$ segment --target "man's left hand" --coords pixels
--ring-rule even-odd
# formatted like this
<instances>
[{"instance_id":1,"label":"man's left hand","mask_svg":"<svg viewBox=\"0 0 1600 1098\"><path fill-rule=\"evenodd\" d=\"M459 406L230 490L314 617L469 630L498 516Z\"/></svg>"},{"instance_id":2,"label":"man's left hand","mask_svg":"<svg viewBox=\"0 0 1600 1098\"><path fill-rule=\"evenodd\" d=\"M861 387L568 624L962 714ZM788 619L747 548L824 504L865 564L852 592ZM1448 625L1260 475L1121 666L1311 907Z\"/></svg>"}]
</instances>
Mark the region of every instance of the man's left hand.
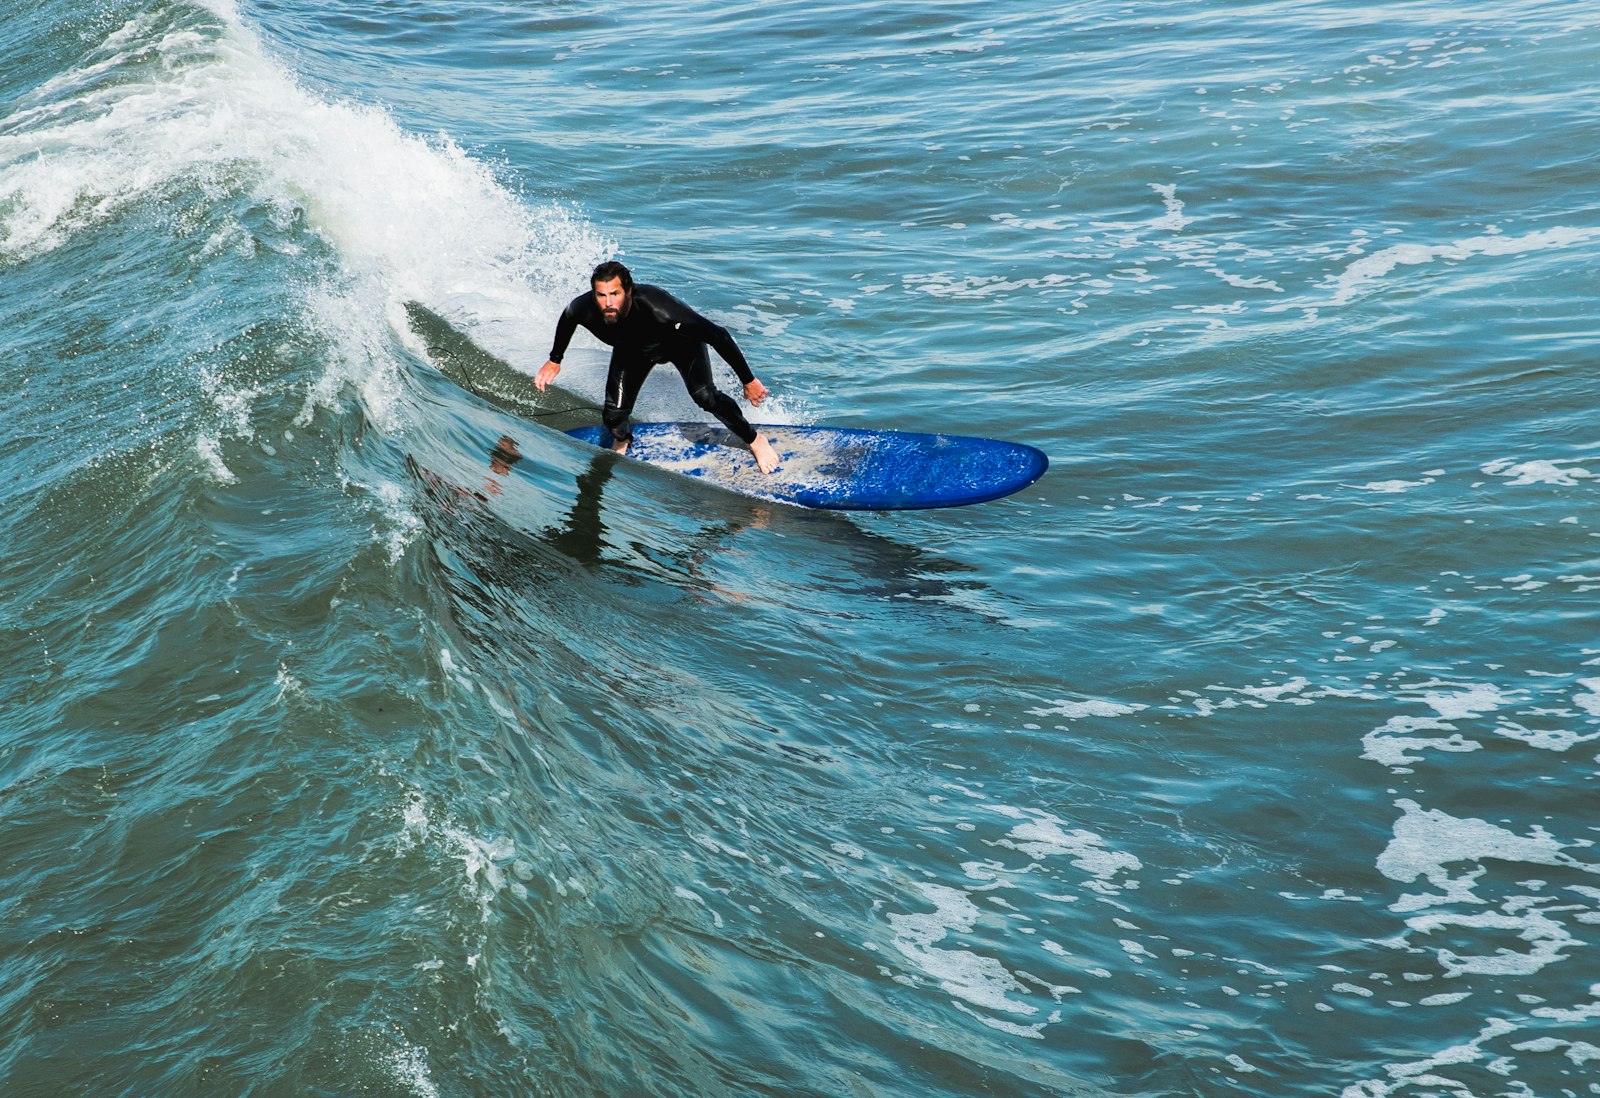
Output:
<instances>
[{"instance_id":1,"label":"man's left hand","mask_svg":"<svg viewBox=\"0 0 1600 1098\"><path fill-rule=\"evenodd\" d=\"M760 380L754 378L744 385L744 394L749 403L755 406L759 406L768 394L768 390Z\"/></svg>"}]
</instances>

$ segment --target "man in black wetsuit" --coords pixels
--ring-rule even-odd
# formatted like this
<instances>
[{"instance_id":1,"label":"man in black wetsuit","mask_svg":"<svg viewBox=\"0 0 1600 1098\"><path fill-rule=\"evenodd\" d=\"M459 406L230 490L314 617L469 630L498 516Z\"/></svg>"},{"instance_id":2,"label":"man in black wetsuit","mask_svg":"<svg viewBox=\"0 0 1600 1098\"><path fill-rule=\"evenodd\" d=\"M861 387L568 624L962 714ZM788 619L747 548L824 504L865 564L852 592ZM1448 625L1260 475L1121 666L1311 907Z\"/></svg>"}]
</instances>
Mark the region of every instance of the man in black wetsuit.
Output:
<instances>
[{"instance_id":1,"label":"man in black wetsuit","mask_svg":"<svg viewBox=\"0 0 1600 1098\"><path fill-rule=\"evenodd\" d=\"M755 376L729 331L702 316L659 286L634 283L628 269L617 261L601 263L591 275L591 292L575 297L558 319L551 354L534 379L541 393L561 370L561 360L579 324L612 348L602 416L618 452L626 452L633 435L629 418L638 393L655 364L673 362L697 406L715 417L750 447L761 470L769 474L779 466L779 456L768 440L751 426L733 399L715 387L707 348L709 344L734 370L751 405L759 406L769 391Z\"/></svg>"}]
</instances>

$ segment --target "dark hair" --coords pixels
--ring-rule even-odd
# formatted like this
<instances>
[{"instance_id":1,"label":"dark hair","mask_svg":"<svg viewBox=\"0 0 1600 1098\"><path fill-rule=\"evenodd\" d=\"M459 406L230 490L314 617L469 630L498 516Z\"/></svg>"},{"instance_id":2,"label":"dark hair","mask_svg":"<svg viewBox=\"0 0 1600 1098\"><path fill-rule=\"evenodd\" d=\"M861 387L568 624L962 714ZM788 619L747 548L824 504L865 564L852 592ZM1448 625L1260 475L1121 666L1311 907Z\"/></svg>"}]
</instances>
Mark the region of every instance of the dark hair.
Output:
<instances>
[{"instance_id":1,"label":"dark hair","mask_svg":"<svg viewBox=\"0 0 1600 1098\"><path fill-rule=\"evenodd\" d=\"M599 264L594 270L591 276L591 285L596 285L601 282L620 279L624 290L632 291L633 283L632 275L628 268L620 262L611 260Z\"/></svg>"}]
</instances>

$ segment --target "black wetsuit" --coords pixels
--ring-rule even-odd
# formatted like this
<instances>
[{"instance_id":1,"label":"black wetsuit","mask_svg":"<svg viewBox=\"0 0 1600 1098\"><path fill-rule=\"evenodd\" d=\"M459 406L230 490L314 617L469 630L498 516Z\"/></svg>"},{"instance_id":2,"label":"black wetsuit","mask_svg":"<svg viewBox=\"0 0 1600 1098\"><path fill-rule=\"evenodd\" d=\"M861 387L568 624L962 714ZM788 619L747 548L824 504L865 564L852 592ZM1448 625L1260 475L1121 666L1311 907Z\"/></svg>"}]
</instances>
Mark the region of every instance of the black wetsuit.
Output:
<instances>
[{"instance_id":1,"label":"black wetsuit","mask_svg":"<svg viewBox=\"0 0 1600 1098\"><path fill-rule=\"evenodd\" d=\"M549 359L559 364L579 324L612 348L602 418L617 442L633 438L629 417L640 389L655 365L671 361L682 377L692 399L748 445L758 436L734 400L715 387L707 347L708 343L733 369L741 383L748 384L755 376L729 331L709 320L658 286L640 283L632 286L627 313L608 325L592 292L578 296L568 305L559 318Z\"/></svg>"}]
</instances>

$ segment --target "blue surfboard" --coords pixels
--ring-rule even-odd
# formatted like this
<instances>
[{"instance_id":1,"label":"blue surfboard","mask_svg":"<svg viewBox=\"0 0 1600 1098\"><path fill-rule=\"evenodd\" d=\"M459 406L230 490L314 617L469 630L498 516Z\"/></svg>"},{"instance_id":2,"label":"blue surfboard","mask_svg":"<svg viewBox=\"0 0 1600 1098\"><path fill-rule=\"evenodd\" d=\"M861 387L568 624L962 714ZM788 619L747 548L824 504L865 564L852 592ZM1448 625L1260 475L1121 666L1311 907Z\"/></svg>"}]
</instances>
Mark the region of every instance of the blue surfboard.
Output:
<instances>
[{"instance_id":1,"label":"blue surfboard","mask_svg":"<svg viewBox=\"0 0 1600 1098\"><path fill-rule=\"evenodd\" d=\"M970 436L793 425L760 425L783 461L772 475L761 473L747 447L723 427L698 423L636 423L628 457L751 496L814 508L844 510L887 510L949 507L985 502L1009 495L1036 481L1049 466L1044 452L1026 445ZM601 425L566 432L595 446L610 447L610 433Z\"/></svg>"}]
</instances>

